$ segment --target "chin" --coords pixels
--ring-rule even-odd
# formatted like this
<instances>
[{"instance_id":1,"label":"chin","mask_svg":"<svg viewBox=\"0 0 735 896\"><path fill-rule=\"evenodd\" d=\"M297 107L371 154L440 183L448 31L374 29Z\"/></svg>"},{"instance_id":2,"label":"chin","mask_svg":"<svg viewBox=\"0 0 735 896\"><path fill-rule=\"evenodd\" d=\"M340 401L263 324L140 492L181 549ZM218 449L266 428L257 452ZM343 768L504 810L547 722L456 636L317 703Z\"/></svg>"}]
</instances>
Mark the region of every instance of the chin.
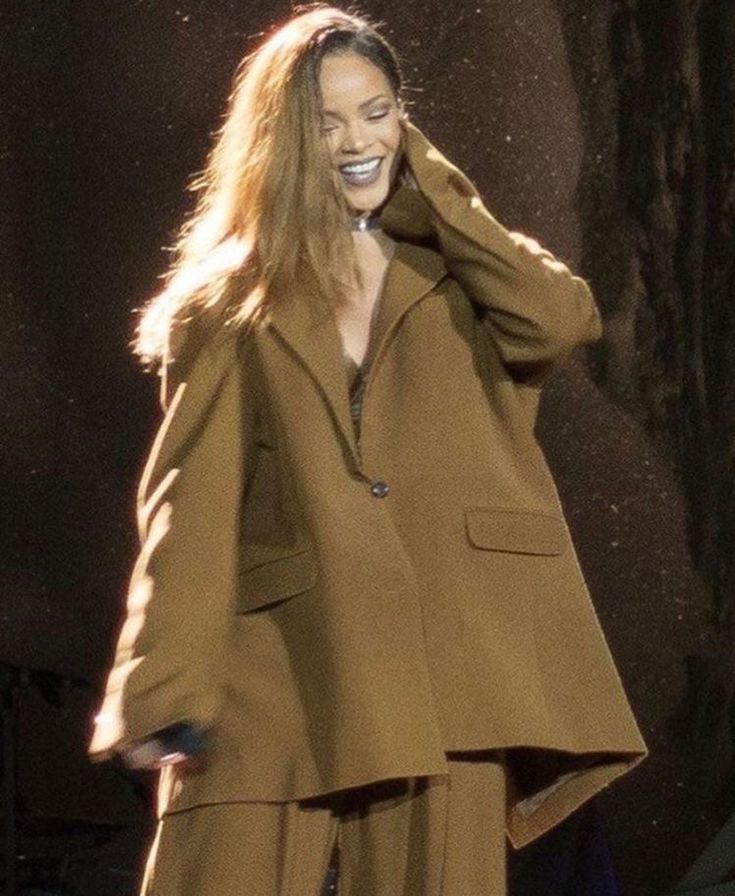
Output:
<instances>
[{"instance_id":1,"label":"chin","mask_svg":"<svg viewBox=\"0 0 735 896\"><path fill-rule=\"evenodd\" d=\"M345 197L349 207L356 213L360 213L374 210L383 205L390 193L390 184L377 183L370 190L356 191L358 190L350 191L345 190Z\"/></svg>"},{"instance_id":2,"label":"chin","mask_svg":"<svg viewBox=\"0 0 735 896\"><path fill-rule=\"evenodd\" d=\"M388 195L387 191L382 191L378 197L366 197L359 201L353 201L352 197L348 196L347 199L349 207L357 214L375 210L383 204Z\"/></svg>"}]
</instances>

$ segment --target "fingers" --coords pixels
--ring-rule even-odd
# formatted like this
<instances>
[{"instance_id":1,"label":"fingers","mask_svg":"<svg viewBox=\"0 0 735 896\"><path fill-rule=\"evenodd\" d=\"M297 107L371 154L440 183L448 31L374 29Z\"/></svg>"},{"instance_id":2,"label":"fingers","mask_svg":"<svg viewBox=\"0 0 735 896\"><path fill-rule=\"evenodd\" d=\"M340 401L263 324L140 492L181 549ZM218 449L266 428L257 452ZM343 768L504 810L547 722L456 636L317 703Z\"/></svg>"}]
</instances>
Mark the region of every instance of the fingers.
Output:
<instances>
[{"instance_id":1,"label":"fingers","mask_svg":"<svg viewBox=\"0 0 735 896\"><path fill-rule=\"evenodd\" d=\"M419 189L417 182L413 173L407 163L404 172L403 170L402 179L402 183L411 188L417 190Z\"/></svg>"},{"instance_id":2,"label":"fingers","mask_svg":"<svg viewBox=\"0 0 735 896\"><path fill-rule=\"evenodd\" d=\"M554 256L549 251L544 249L536 240L519 232L510 231L509 235L516 245L520 248L534 255L545 257L550 260L554 260Z\"/></svg>"},{"instance_id":3,"label":"fingers","mask_svg":"<svg viewBox=\"0 0 735 896\"><path fill-rule=\"evenodd\" d=\"M545 249L534 239L518 232L509 232L509 236L520 249L540 258L549 268L559 273L568 271L567 266L556 258L552 253Z\"/></svg>"},{"instance_id":4,"label":"fingers","mask_svg":"<svg viewBox=\"0 0 735 896\"><path fill-rule=\"evenodd\" d=\"M208 739L207 730L190 722L181 722L170 725L144 740L124 747L121 751L122 760L129 768L153 770L169 765L182 765L186 768L197 768L199 758L205 753Z\"/></svg>"},{"instance_id":5,"label":"fingers","mask_svg":"<svg viewBox=\"0 0 735 896\"><path fill-rule=\"evenodd\" d=\"M414 189L419 190L417 181L413 173L410 163L407 145L408 134L407 133L407 125L408 115L405 113L398 118L402 129L402 138L401 142L402 156L402 162L399 182Z\"/></svg>"},{"instance_id":6,"label":"fingers","mask_svg":"<svg viewBox=\"0 0 735 896\"><path fill-rule=\"evenodd\" d=\"M409 138L408 131L407 120L401 120L401 125L403 130L401 143L403 160L401 182L414 189L419 189L418 184L413 172L410 161L410 155L408 147L408 142Z\"/></svg>"},{"instance_id":7,"label":"fingers","mask_svg":"<svg viewBox=\"0 0 735 896\"><path fill-rule=\"evenodd\" d=\"M193 771L200 770L206 761L203 754L191 755L182 751L163 751L157 743L148 742L132 748L127 748L120 753L124 763L128 768L146 771L156 771L168 765L179 765L182 771Z\"/></svg>"}]
</instances>

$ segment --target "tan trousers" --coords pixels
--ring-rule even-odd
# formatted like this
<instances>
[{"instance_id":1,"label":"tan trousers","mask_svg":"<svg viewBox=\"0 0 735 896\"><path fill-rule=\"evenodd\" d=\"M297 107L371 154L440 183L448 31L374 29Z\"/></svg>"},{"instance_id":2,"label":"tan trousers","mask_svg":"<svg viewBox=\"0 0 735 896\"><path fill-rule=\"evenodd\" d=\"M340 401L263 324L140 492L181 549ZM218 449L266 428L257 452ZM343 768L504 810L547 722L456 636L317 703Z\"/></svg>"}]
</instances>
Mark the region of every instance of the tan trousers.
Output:
<instances>
[{"instance_id":1,"label":"tan trousers","mask_svg":"<svg viewBox=\"0 0 735 896\"><path fill-rule=\"evenodd\" d=\"M209 805L171 814L160 821L148 861L141 896L319 896L334 846L339 848L339 896L506 896L505 781L503 766L495 762L454 760L450 757L448 778L422 778L385 782L308 801L277 803L240 803Z\"/></svg>"}]
</instances>

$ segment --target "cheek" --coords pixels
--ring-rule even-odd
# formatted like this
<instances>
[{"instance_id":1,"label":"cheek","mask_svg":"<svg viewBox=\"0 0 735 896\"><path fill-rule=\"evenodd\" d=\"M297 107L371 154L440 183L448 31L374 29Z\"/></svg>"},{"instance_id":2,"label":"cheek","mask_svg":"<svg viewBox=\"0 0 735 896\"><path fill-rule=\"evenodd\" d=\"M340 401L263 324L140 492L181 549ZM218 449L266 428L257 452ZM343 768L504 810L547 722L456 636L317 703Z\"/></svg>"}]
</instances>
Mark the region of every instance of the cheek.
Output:
<instances>
[{"instance_id":1,"label":"cheek","mask_svg":"<svg viewBox=\"0 0 735 896\"><path fill-rule=\"evenodd\" d=\"M323 138L327 153L331 164L337 161L340 143L340 138L338 132L336 131L323 136Z\"/></svg>"},{"instance_id":2,"label":"cheek","mask_svg":"<svg viewBox=\"0 0 735 896\"><path fill-rule=\"evenodd\" d=\"M389 178L392 183L395 179L404 155L403 142L403 132L399 125L386 134L383 142L386 148L393 153L390 166Z\"/></svg>"},{"instance_id":3,"label":"cheek","mask_svg":"<svg viewBox=\"0 0 735 896\"><path fill-rule=\"evenodd\" d=\"M380 139L387 149L395 153L400 154L402 143L402 129L398 123L392 122L382 129Z\"/></svg>"},{"instance_id":4,"label":"cheek","mask_svg":"<svg viewBox=\"0 0 735 896\"><path fill-rule=\"evenodd\" d=\"M341 193L343 189L343 184L337 168L339 162L338 141L334 135L323 135L321 162L332 183L337 194Z\"/></svg>"}]
</instances>

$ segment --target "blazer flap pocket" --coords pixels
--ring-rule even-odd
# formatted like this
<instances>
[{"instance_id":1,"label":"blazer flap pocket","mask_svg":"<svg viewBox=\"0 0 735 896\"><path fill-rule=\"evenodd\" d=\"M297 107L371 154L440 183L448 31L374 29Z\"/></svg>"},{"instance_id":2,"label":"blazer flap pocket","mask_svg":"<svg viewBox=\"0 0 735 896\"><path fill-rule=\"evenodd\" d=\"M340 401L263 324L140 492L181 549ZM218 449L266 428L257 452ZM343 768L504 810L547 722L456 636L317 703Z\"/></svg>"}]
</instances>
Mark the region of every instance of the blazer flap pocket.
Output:
<instances>
[{"instance_id":1,"label":"blazer flap pocket","mask_svg":"<svg viewBox=\"0 0 735 896\"><path fill-rule=\"evenodd\" d=\"M294 554L277 558L240 571L238 582L237 607L238 612L246 612L294 596L307 590L315 585L317 577L317 571L312 549L307 549Z\"/></svg>"},{"instance_id":2,"label":"blazer flap pocket","mask_svg":"<svg viewBox=\"0 0 735 896\"><path fill-rule=\"evenodd\" d=\"M466 529L470 541L474 546L482 549L540 555L558 555L563 553L567 537L565 525L559 517L537 512L503 509L488 507L465 508Z\"/></svg>"}]
</instances>

